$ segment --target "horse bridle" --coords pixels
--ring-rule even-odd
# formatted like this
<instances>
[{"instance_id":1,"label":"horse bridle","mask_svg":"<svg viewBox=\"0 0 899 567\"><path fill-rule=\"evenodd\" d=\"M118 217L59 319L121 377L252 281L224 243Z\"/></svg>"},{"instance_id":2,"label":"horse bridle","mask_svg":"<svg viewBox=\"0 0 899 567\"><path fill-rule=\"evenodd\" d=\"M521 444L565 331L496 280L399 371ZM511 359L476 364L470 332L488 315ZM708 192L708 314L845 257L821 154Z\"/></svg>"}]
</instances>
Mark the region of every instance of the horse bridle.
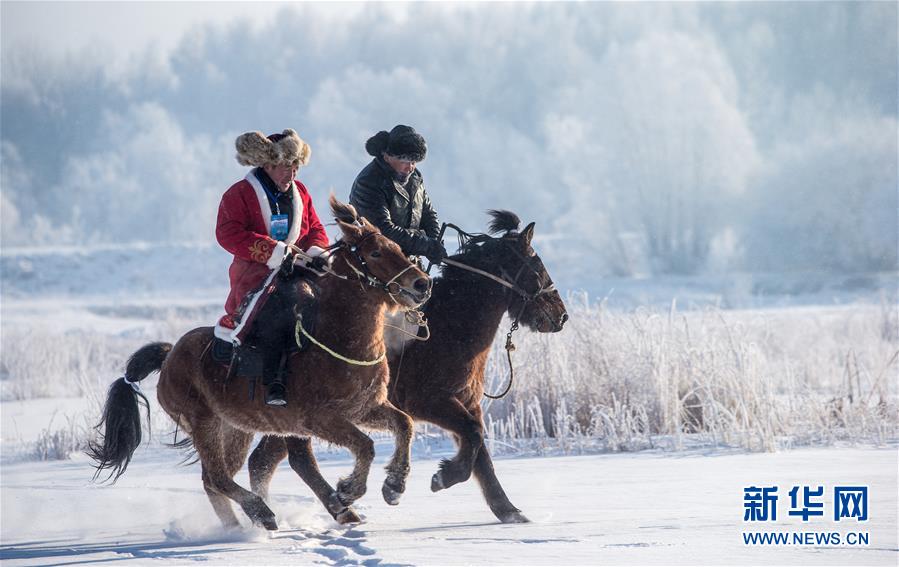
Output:
<instances>
[{"instance_id":1,"label":"horse bridle","mask_svg":"<svg viewBox=\"0 0 899 567\"><path fill-rule=\"evenodd\" d=\"M359 264L360 269L345 259L346 265L355 273L360 284L385 291L394 303L400 305L396 298L404 290L397 280L416 265L411 263L385 282L372 274L367 263L359 251L359 247L364 241L379 233L371 232L352 244L339 239L335 244L325 248L325 252L331 252L335 250L344 250L351 254ZM330 275L349 281L350 277L338 273L326 265L322 270ZM427 291L425 301L430 297L430 290ZM293 247L297 253L306 254Z\"/></svg>"},{"instance_id":2,"label":"horse bridle","mask_svg":"<svg viewBox=\"0 0 899 567\"><path fill-rule=\"evenodd\" d=\"M533 274L539 278L539 272L531 266L531 262L508 242L503 242L521 261L521 265L513 279L503 266L500 269L501 276L497 276L488 272L449 258L445 258L441 260L443 263L484 276L507 288L520 296L525 304L535 300L541 295L555 291L554 283L551 282L547 285L541 286L533 292L528 292L518 285L518 280L525 269L530 269ZM505 240L501 238L499 240Z\"/></svg>"},{"instance_id":3,"label":"horse bridle","mask_svg":"<svg viewBox=\"0 0 899 567\"><path fill-rule=\"evenodd\" d=\"M414 307L404 307L394 297L404 290L396 280L415 265L411 263L400 271L389 280L384 282L372 274L367 263L359 251L359 245L367 239L379 233L371 232L352 244L339 239L335 244L325 248L324 252L331 252L335 250L345 250L354 257L362 269L355 266L344 257L344 262L357 275L356 279L364 289L365 285L385 291L394 303L401 305L408 315L410 312L417 316L419 327L424 327L429 334L427 323L420 312ZM386 351L376 358L371 360L358 360L342 355L319 341L306 330L302 323L302 314L295 309L296 322L295 327L295 340L297 345L301 346L300 334L304 335L311 342L333 357L352 365L363 366L370 366L380 363L386 356ZM327 265L320 268L323 272L346 281L354 281L350 277L337 273ZM309 255L291 244L291 249L299 256L310 260ZM425 301L430 298L430 288L426 293Z\"/></svg>"},{"instance_id":4,"label":"horse bridle","mask_svg":"<svg viewBox=\"0 0 899 567\"><path fill-rule=\"evenodd\" d=\"M507 395L511 388L514 377L511 358L511 354L516 348L512 341L512 334L519 329L519 321L528 304L537 300L541 295L555 291L555 284L551 282L547 285L542 285L531 294L518 285L518 280L527 267L540 280L540 273L531 266L531 261L522 254L503 237L497 238L487 235L475 235L467 233L454 225L447 223L446 226L454 228L460 235L476 242L485 242L489 240L501 240L521 261L521 265L513 279L504 267L500 267L500 277L488 272L449 258L444 258L440 261L446 264L484 276L507 288L520 296L523 301L520 309L513 319L510 329L507 333L505 347L510 373L509 381L506 387L500 394L494 395L483 392L484 396L490 399L499 399Z\"/></svg>"}]
</instances>

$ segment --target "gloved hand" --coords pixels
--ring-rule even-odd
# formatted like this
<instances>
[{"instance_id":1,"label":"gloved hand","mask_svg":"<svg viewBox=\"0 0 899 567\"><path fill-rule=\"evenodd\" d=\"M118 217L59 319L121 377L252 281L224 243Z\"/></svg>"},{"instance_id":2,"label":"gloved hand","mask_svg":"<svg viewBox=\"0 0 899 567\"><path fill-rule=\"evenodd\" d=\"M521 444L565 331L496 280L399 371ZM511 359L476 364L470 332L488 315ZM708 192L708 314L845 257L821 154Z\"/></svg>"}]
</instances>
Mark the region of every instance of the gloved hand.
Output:
<instances>
[{"instance_id":1,"label":"gloved hand","mask_svg":"<svg viewBox=\"0 0 899 567\"><path fill-rule=\"evenodd\" d=\"M303 267L320 275L325 275L325 269L330 266L331 259L329 254L325 254L323 249L317 246L311 246L306 252L312 257L309 259L297 260Z\"/></svg>"},{"instance_id":2,"label":"gloved hand","mask_svg":"<svg viewBox=\"0 0 899 567\"><path fill-rule=\"evenodd\" d=\"M429 241L427 250L425 255L431 263L436 264L440 262L443 258L447 257L447 253L442 242L435 238Z\"/></svg>"},{"instance_id":3,"label":"gloved hand","mask_svg":"<svg viewBox=\"0 0 899 567\"><path fill-rule=\"evenodd\" d=\"M291 277L293 273L294 267L294 254L288 252L285 255L280 265L278 277L282 279L287 279Z\"/></svg>"},{"instance_id":4,"label":"gloved hand","mask_svg":"<svg viewBox=\"0 0 899 567\"><path fill-rule=\"evenodd\" d=\"M320 274L324 274L325 269L330 265L330 257L318 256L313 258L308 264L308 267L312 270Z\"/></svg>"}]
</instances>

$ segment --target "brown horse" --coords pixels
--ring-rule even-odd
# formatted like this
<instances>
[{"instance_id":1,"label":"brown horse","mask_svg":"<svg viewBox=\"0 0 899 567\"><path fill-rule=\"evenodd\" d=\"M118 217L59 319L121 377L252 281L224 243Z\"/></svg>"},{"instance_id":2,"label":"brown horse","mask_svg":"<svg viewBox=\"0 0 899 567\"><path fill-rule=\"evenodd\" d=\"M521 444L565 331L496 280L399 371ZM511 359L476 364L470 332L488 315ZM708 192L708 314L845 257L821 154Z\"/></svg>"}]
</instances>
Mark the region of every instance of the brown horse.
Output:
<instances>
[{"instance_id":1,"label":"brown horse","mask_svg":"<svg viewBox=\"0 0 899 567\"><path fill-rule=\"evenodd\" d=\"M517 233L520 222L517 216L506 211L492 211L491 233L504 232L500 237L463 234L467 239L459 254L450 257L442 277L435 280L432 298L424 308L431 332L429 341L409 343L399 355L391 358L390 401L416 419L431 422L453 433L459 450L453 459L443 461L432 478L431 489L435 492L466 480L474 473L491 510L503 522L528 522L527 518L509 500L496 476L491 458L485 446L481 398L484 393L484 376L487 357L504 313L509 313L515 327L519 322L538 332L559 332L568 317L563 303L540 259L531 246L534 223ZM310 440L297 438L283 439L266 435L250 457L249 469L252 489L259 494L265 494L277 464L288 454L290 465L324 502L331 489L319 472L312 453Z\"/></svg>"},{"instance_id":2,"label":"brown horse","mask_svg":"<svg viewBox=\"0 0 899 567\"><path fill-rule=\"evenodd\" d=\"M320 281L319 314L315 335L316 345L288 360L288 391L295 393L286 407L265 406L262 385L257 383L253 393L242 379L227 379L227 370L206 355L213 337L211 327L196 328L182 337L175 346L160 342L140 348L129 360L125 376L112 384L102 420L106 427L102 444L91 449L99 472L107 468L116 479L124 472L141 436L135 382L160 369L157 392L160 405L190 437L202 465L203 484L213 508L226 527L240 525L228 499L236 501L253 522L272 530L277 529L274 515L261 497L239 486L233 479L245 460L255 431L280 436L312 435L349 449L356 459L354 470L325 498L329 511L344 522L359 519L347 507L365 493L368 474L374 454L373 441L355 426L392 430L397 446L389 464L382 492L388 504L397 504L408 476L412 420L387 400L388 369L382 327L387 306L417 307L428 298L431 280L402 254L400 248L363 219L360 223L353 208L332 198L331 207L343 235L333 254L331 274ZM257 320L266 321L264 310Z\"/></svg>"}]
</instances>

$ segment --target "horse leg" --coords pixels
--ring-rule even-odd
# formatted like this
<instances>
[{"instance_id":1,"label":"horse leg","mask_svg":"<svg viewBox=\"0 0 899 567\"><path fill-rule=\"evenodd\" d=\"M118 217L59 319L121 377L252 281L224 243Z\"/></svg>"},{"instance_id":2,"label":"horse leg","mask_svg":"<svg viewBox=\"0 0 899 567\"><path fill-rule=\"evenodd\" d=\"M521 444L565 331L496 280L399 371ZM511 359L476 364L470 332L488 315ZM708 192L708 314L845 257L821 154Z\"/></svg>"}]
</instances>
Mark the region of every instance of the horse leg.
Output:
<instances>
[{"instance_id":1,"label":"horse leg","mask_svg":"<svg viewBox=\"0 0 899 567\"><path fill-rule=\"evenodd\" d=\"M290 466L313 491L334 519L340 524L357 523L362 520L351 507L343 502L340 496L322 476L313 453L311 439L307 437L301 438L292 437L284 440L288 451Z\"/></svg>"},{"instance_id":2,"label":"horse leg","mask_svg":"<svg viewBox=\"0 0 899 567\"><path fill-rule=\"evenodd\" d=\"M449 398L441 403L436 403L432 400L426 412L410 412L454 434L459 448L456 455L451 459L442 461L437 472L432 476L431 489L433 493L469 479L477 455L483 444L483 427L481 421L465 408L461 402L455 398Z\"/></svg>"},{"instance_id":3,"label":"horse leg","mask_svg":"<svg viewBox=\"0 0 899 567\"><path fill-rule=\"evenodd\" d=\"M410 456L413 431L413 421L408 415L397 409L388 402L374 407L363 420L362 424L378 429L387 429L393 432L395 439L395 450L391 459L385 468L387 474L382 489L383 498L389 505L397 505L401 496L405 490L405 483L410 471Z\"/></svg>"},{"instance_id":4,"label":"horse leg","mask_svg":"<svg viewBox=\"0 0 899 567\"><path fill-rule=\"evenodd\" d=\"M482 492L491 510L499 520L505 523L525 523L529 521L509 500L498 480L495 473L493 463L486 446L479 450L474 466L474 475L481 487Z\"/></svg>"},{"instance_id":5,"label":"horse leg","mask_svg":"<svg viewBox=\"0 0 899 567\"><path fill-rule=\"evenodd\" d=\"M237 429L223 422L222 425L222 446L224 459L226 468L226 472L232 480L242 467L253 439L253 433L251 433Z\"/></svg>"},{"instance_id":6,"label":"horse leg","mask_svg":"<svg viewBox=\"0 0 899 567\"><path fill-rule=\"evenodd\" d=\"M247 432L233 427L223 421L222 426L222 442L223 454L228 473L233 478L243 465L246 459L249 447L253 439L253 433Z\"/></svg>"},{"instance_id":7,"label":"horse leg","mask_svg":"<svg viewBox=\"0 0 899 567\"><path fill-rule=\"evenodd\" d=\"M219 518L226 529L238 528L240 524L234 512L229 499L211 488L211 480L206 466L202 464L202 478L206 494L216 514Z\"/></svg>"},{"instance_id":8,"label":"horse leg","mask_svg":"<svg viewBox=\"0 0 899 567\"><path fill-rule=\"evenodd\" d=\"M278 464L289 455L289 462L292 468L313 491L334 519L340 524L357 523L361 521L356 512L342 502L336 492L322 476L313 453L310 438L285 438L269 435L264 437L250 456L248 468L253 492L266 499L271 480Z\"/></svg>"},{"instance_id":9,"label":"horse leg","mask_svg":"<svg viewBox=\"0 0 899 567\"><path fill-rule=\"evenodd\" d=\"M268 492L271 481L278 464L289 454L284 438L273 435L265 435L250 455L248 462L248 468L251 486L251 490L265 500L268 500Z\"/></svg>"},{"instance_id":10,"label":"horse leg","mask_svg":"<svg viewBox=\"0 0 899 567\"><path fill-rule=\"evenodd\" d=\"M309 425L310 432L323 440L348 448L355 457L355 465L350 475L339 480L337 486L337 495L341 502L348 506L365 494L367 479L374 456L374 442L347 419L336 415L320 416Z\"/></svg>"},{"instance_id":11,"label":"horse leg","mask_svg":"<svg viewBox=\"0 0 899 567\"><path fill-rule=\"evenodd\" d=\"M203 467L203 483L212 506L226 527L233 527L237 522L229 503L221 498L225 497L237 502L254 524L259 524L270 530L277 530L277 524L273 513L260 497L238 485L233 479L233 473L230 472L233 467L233 459L228 459L223 453L224 449L234 445L230 439L224 444L224 427L235 431L216 418L210 418L191 427L194 444ZM240 457L242 463L249 444L248 440ZM232 461L230 468L228 460Z\"/></svg>"}]
</instances>

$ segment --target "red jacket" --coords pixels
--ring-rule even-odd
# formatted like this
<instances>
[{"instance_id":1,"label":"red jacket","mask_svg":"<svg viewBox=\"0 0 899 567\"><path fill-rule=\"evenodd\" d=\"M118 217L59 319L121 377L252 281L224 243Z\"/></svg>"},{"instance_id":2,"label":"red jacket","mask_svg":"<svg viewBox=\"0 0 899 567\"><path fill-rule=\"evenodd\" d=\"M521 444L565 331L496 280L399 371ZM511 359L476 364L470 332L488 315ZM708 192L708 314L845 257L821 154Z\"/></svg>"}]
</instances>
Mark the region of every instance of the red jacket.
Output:
<instances>
[{"instance_id":1,"label":"red jacket","mask_svg":"<svg viewBox=\"0 0 899 567\"><path fill-rule=\"evenodd\" d=\"M270 237L271 207L262 186L251 171L246 178L230 187L223 196L219 207L216 228L216 237L219 244L234 256L229 272L231 289L225 304L226 318L232 316L246 293L261 283L271 271L279 267L287 250L286 243L294 244L305 251L312 246L328 247L328 237L315 211L308 190L301 182L295 181L291 190L293 194L292 225L284 242L276 241Z\"/></svg>"}]
</instances>

